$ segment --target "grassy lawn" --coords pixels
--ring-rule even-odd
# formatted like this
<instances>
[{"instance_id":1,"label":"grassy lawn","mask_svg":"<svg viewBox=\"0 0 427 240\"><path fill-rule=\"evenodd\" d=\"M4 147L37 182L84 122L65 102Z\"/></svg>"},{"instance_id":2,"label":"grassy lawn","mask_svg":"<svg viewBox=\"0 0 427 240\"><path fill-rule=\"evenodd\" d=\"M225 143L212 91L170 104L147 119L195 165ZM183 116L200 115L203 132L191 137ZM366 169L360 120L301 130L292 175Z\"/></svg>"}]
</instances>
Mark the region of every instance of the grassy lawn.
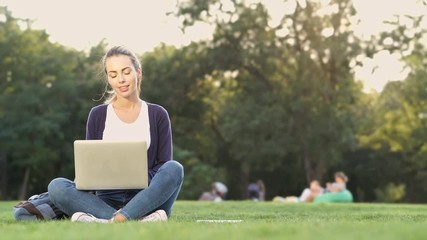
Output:
<instances>
[{"instance_id":1,"label":"grassy lawn","mask_svg":"<svg viewBox=\"0 0 427 240\"><path fill-rule=\"evenodd\" d=\"M136 222L103 225L101 224L73 223L68 220L60 221L19 222L13 220L12 207L16 202L0 202L0 239L134 239L243 239L317 239L374 239L378 240L387 239L427 239L427 205L349 204L290 204L286 205L269 202L261 203L246 201L233 201L218 203L187 201L178 201L175 206L172 219L165 223L156 223L144 224ZM239 223L198 223L197 220L205 220L208 219L221 219L244 220Z\"/></svg>"}]
</instances>

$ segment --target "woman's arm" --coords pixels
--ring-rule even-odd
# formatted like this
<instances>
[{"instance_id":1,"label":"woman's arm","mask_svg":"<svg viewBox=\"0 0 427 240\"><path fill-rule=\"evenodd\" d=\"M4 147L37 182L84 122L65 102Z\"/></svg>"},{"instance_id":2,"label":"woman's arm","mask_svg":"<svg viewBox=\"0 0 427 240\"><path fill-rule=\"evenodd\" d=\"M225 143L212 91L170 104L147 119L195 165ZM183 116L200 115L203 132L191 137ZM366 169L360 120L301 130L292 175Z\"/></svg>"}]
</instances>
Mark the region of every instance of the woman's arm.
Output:
<instances>
[{"instance_id":1,"label":"woman's arm","mask_svg":"<svg viewBox=\"0 0 427 240\"><path fill-rule=\"evenodd\" d=\"M107 106L105 105L99 105L97 106L92 108L90 112L89 113L86 125L86 140L101 140L102 138L102 134L104 130L105 126L106 112Z\"/></svg>"},{"instance_id":2,"label":"woman's arm","mask_svg":"<svg viewBox=\"0 0 427 240\"><path fill-rule=\"evenodd\" d=\"M173 156L172 135L171 125L168 113L164 108L159 106L156 110L157 112L156 125L157 123L157 149L154 166L149 170L149 178L152 179L160 167L167 161L172 160ZM152 144L156 144L153 141Z\"/></svg>"}]
</instances>

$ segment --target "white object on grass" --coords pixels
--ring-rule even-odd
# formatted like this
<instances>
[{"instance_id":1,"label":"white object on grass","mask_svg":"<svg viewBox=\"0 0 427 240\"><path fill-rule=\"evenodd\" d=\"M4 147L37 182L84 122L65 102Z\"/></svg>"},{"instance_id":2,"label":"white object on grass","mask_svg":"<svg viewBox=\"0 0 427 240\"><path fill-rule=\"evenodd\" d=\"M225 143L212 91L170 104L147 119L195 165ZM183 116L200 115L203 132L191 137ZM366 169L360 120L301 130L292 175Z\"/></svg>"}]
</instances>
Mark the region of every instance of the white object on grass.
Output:
<instances>
[{"instance_id":1,"label":"white object on grass","mask_svg":"<svg viewBox=\"0 0 427 240\"><path fill-rule=\"evenodd\" d=\"M222 219L214 220L213 219L209 220L208 219L206 220L198 220L195 222L200 223L238 223L244 221L239 219L233 220L226 220Z\"/></svg>"}]
</instances>

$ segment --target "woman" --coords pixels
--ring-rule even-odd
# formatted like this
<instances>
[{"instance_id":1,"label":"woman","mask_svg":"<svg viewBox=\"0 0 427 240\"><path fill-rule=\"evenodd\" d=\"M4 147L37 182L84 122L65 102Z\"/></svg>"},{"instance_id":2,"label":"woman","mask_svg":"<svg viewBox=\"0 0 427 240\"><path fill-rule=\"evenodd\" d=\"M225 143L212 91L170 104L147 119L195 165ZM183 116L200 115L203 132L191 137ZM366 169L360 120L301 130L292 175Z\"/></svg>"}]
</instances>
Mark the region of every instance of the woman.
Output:
<instances>
[{"instance_id":1,"label":"woman","mask_svg":"<svg viewBox=\"0 0 427 240\"><path fill-rule=\"evenodd\" d=\"M348 178L345 173L340 171L341 172L336 172L334 175L335 182L331 183L327 183L327 192L341 192L345 190L346 190L346 185L349 179Z\"/></svg>"},{"instance_id":2,"label":"woman","mask_svg":"<svg viewBox=\"0 0 427 240\"><path fill-rule=\"evenodd\" d=\"M309 188L305 188L299 197L295 196L291 196L285 197L277 196L273 198L273 202L288 203L289 203L312 202L318 196L322 195L324 191L320 184L317 180L311 180Z\"/></svg>"},{"instance_id":3,"label":"woman","mask_svg":"<svg viewBox=\"0 0 427 240\"><path fill-rule=\"evenodd\" d=\"M227 192L228 192L228 189L225 184L224 184L220 182L213 182L211 186L211 191L209 192L203 192L199 198L199 201L209 201L220 202L224 200Z\"/></svg>"},{"instance_id":4,"label":"woman","mask_svg":"<svg viewBox=\"0 0 427 240\"><path fill-rule=\"evenodd\" d=\"M51 200L58 208L71 217L72 221L107 223L112 222L123 222L129 220L154 221L165 221L170 217L172 208L180 190L184 175L182 165L172 160L172 141L170 121L167 111L161 106L145 102L139 98L142 78L142 68L135 54L123 47L113 47L105 55L102 62L108 85L111 89L105 104L94 107L89 114L86 130L86 139L121 140L143 140L147 142L148 151L149 187L142 190L124 190L96 191L96 195L86 192L77 190L73 182L64 178L56 178L49 184L48 189Z\"/></svg>"}]
</instances>

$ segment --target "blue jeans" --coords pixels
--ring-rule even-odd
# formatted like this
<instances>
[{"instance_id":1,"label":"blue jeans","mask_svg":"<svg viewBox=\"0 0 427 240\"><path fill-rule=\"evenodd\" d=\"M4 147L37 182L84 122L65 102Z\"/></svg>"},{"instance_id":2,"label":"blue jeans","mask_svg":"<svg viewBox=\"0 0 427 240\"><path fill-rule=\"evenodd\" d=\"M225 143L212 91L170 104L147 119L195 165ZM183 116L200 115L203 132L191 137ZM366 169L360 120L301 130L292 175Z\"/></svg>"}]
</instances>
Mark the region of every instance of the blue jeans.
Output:
<instances>
[{"instance_id":1,"label":"blue jeans","mask_svg":"<svg viewBox=\"0 0 427 240\"><path fill-rule=\"evenodd\" d=\"M95 195L89 192L77 190L74 182L64 178L57 178L51 181L47 188L52 202L61 210L69 216L76 212L84 212L89 213L98 218L107 219L111 219L119 208L121 214L129 220L139 219L159 209L163 209L169 218L173 205L179 193L183 181L184 173L182 165L176 161L170 160L163 164L152 179L149 186L145 189L141 190L127 190L111 191L109 195L107 191L103 191L99 194Z\"/></svg>"}]
</instances>

